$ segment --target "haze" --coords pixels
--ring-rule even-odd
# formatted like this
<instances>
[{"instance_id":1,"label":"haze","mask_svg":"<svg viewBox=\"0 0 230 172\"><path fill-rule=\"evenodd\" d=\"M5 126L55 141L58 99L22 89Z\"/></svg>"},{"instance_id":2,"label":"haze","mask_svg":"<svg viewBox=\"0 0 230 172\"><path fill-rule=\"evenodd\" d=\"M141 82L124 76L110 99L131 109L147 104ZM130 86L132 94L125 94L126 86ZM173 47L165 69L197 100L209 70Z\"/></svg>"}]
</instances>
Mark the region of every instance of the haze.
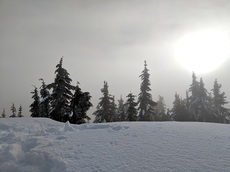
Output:
<instances>
[{"instance_id":1,"label":"haze","mask_svg":"<svg viewBox=\"0 0 230 172\"><path fill-rule=\"evenodd\" d=\"M1 81L0 94L0 111L4 108L9 117L11 102L18 108L21 103L23 110L23 114L29 117L29 106L32 102L30 93L33 89L32 84L40 88L41 83L38 79L43 78L47 84L53 82L55 66L64 55L63 67L70 73L74 85L79 81L83 90L91 93L93 106L89 113L93 113L101 95L100 90L103 86L103 80L107 81L109 85L109 91L117 100L122 95L125 100L127 95L131 90L136 96L140 91L140 80L139 76L144 66L144 60L147 61L150 76L153 99L157 100L159 95L163 96L167 105L171 107L176 92L185 98L185 92L191 83L192 71L188 71L178 64L173 54L173 48L176 41L192 31L212 28L223 29L230 33L230 1L226 0L155 0L125 0L121 1L103 0L79 0L67 1L51 0L47 1L23 0L0 0L0 77ZM216 77L227 97L230 102L230 84L229 80L230 68L230 59L228 58L225 63L216 70L206 74L197 74L198 77L203 77L205 87L209 90L213 87L213 83Z\"/></svg>"}]
</instances>

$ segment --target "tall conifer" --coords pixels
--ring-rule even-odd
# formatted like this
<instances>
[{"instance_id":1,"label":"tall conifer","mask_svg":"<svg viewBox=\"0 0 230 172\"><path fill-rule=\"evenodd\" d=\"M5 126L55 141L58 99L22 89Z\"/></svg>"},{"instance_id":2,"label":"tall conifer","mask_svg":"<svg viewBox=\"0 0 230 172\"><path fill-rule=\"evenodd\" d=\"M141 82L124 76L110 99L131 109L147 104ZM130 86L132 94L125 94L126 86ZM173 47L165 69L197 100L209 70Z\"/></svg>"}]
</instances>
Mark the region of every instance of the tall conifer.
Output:
<instances>
[{"instance_id":1,"label":"tall conifer","mask_svg":"<svg viewBox=\"0 0 230 172\"><path fill-rule=\"evenodd\" d=\"M156 105L156 101L155 103L152 99L152 95L149 92L151 91L150 87L151 83L150 85L149 75L150 77L149 71L147 68L147 64L145 60L144 65L144 69L141 74L140 77L142 81L140 88L140 91L138 99L139 107L138 106L139 114L139 120L142 121L150 121L154 120L155 115L154 108Z\"/></svg>"},{"instance_id":2,"label":"tall conifer","mask_svg":"<svg viewBox=\"0 0 230 172\"><path fill-rule=\"evenodd\" d=\"M101 90L101 91L103 95L104 96L100 98L100 102L98 103L97 110L92 114L96 116L95 117L94 123L111 122L112 122L113 113L112 108L112 103L111 103L113 99L111 95L109 93L108 87L108 83L104 81L104 85L102 89Z\"/></svg>"},{"instance_id":3,"label":"tall conifer","mask_svg":"<svg viewBox=\"0 0 230 172\"><path fill-rule=\"evenodd\" d=\"M51 96L52 97L51 102L51 107L50 114L49 114L51 118L57 121L64 122L68 121L70 116L71 110L70 105L70 101L73 95L71 91L75 89L75 87L71 85L71 83L72 79L69 76L69 72L68 74L67 70L62 67L63 60L63 56L60 60L59 64L56 65L56 72L55 70L56 77L53 83L48 85L48 87L53 89Z\"/></svg>"}]
</instances>

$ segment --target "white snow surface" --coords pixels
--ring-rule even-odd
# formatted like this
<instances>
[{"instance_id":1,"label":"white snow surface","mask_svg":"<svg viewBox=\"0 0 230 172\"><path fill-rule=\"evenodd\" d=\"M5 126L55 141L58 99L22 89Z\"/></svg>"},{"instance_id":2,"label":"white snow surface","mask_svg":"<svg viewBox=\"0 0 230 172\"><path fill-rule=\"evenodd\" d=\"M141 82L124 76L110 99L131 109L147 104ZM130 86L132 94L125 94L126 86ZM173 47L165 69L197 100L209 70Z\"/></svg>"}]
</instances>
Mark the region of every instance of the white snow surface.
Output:
<instances>
[{"instance_id":1,"label":"white snow surface","mask_svg":"<svg viewBox=\"0 0 230 172\"><path fill-rule=\"evenodd\" d=\"M142 171L157 172L167 172L202 171L211 172L215 171L230 172L230 125L226 124L203 123L193 122L128 122L112 123L94 124L72 125L68 123L63 123L57 122L50 119L40 118L8 118L4 119L0 118L0 172L98 172L138 172Z\"/></svg>"}]
</instances>

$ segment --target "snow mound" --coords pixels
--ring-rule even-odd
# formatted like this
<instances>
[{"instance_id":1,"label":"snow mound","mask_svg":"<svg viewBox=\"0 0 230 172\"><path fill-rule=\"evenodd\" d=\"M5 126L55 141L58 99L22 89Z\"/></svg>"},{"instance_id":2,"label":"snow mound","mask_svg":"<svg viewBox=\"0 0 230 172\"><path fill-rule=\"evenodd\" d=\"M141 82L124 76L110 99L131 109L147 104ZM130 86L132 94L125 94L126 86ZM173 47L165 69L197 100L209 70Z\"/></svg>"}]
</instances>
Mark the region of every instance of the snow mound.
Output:
<instances>
[{"instance_id":1,"label":"snow mound","mask_svg":"<svg viewBox=\"0 0 230 172\"><path fill-rule=\"evenodd\" d=\"M81 172L98 171L104 172L109 171L118 172L122 171L127 172L152 171L218 171L227 172L230 168L230 125L192 122L130 122L94 124L73 125L69 123L61 123L43 118L19 118L15 119L0 119L0 172L73 172L77 171Z\"/></svg>"}]
</instances>

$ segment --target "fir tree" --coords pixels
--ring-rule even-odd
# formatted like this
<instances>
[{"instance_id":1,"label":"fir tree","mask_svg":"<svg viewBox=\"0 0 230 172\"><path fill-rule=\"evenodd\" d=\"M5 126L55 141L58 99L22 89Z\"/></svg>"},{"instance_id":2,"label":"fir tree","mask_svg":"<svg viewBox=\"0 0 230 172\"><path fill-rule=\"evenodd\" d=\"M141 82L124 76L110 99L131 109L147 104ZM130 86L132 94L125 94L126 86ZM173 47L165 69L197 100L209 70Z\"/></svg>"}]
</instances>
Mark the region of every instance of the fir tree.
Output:
<instances>
[{"instance_id":1,"label":"fir tree","mask_svg":"<svg viewBox=\"0 0 230 172\"><path fill-rule=\"evenodd\" d=\"M32 104L30 106L31 117L40 117L40 109L39 105L40 101L40 97L39 97L37 88L34 86L34 91L30 92L33 94L32 99L34 100Z\"/></svg>"},{"instance_id":2,"label":"fir tree","mask_svg":"<svg viewBox=\"0 0 230 172\"><path fill-rule=\"evenodd\" d=\"M11 108L12 116L11 114L10 118L14 118L17 117L16 114L16 109L14 104L13 102Z\"/></svg>"},{"instance_id":3,"label":"fir tree","mask_svg":"<svg viewBox=\"0 0 230 172\"><path fill-rule=\"evenodd\" d=\"M22 112L22 107L21 104L18 110L18 117L23 117Z\"/></svg>"},{"instance_id":4,"label":"fir tree","mask_svg":"<svg viewBox=\"0 0 230 172\"><path fill-rule=\"evenodd\" d=\"M49 92L47 86L42 78L38 79L42 81L42 87L41 85L40 90L41 100L39 105L40 107L40 113L42 117L50 117L49 114L50 109L50 105L51 97Z\"/></svg>"},{"instance_id":5,"label":"fir tree","mask_svg":"<svg viewBox=\"0 0 230 172\"><path fill-rule=\"evenodd\" d=\"M2 117L3 118L5 118L6 117L5 108L3 108Z\"/></svg>"},{"instance_id":6,"label":"fir tree","mask_svg":"<svg viewBox=\"0 0 230 172\"><path fill-rule=\"evenodd\" d=\"M127 98L128 98L126 103L128 107L126 114L127 112L127 119L125 120L130 121L136 121L137 119L137 114L138 112L136 108L137 104L135 101L135 96L131 93L130 92L127 96Z\"/></svg>"},{"instance_id":7,"label":"fir tree","mask_svg":"<svg viewBox=\"0 0 230 172\"><path fill-rule=\"evenodd\" d=\"M110 122L112 121L113 113L111 107L111 103L113 99L109 93L108 89L108 85L107 82L104 81L104 86L101 90L101 91L103 95L104 96L99 99L102 100L98 103L97 110L92 114L96 116L95 117L94 123Z\"/></svg>"},{"instance_id":8,"label":"fir tree","mask_svg":"<svg viewBox=\"0 0 230 172\"><path fill-rule=\"evenodd\" d=\"M229 109L228 109L223 106L229 102L226 101L226 97L224 92L221 93L220 90L222 86L222 85L218 83L217 79L215 79L215 80L212 91L213 91L213 100L214 110L215 116L216 114L218 118L216 122L228 123L226 122L228 122L228 118L230 114L229 113Z\"/></svg>"},{"instance_id":9,"label":"fir tree","mask_svg":"<svg viewBox=\"0 0 230 172\"><path fill-rule=\"evenodd\" d=\"M154 112L154 108L156 105L156 101L155 103L152 99L152 95L148 92L151 91L150 86L151 85L149 80L149 76L150 76L148 68L147 70L147 65L145 60L144 69L140 77L142 81L140 89L141 91L139 94L138 100L139 106L138 108L139 112L139 120L142 121L150 121L154 120L155 113Z\"/></svg>"},{"instance_id":10,"label":"fir tree","mask_svg":"<svg viewBox=\"0 0 230 172\"><path fill-rule=\"evenodd\" d=\"M115 96L112 97L111 106L111 122L115 122L117 118L117 114L118 116L117 111L117 106L115 102Z\"/></svg>"},{"instance_id":11,"label":"fir tree","mask_svg":"<svg viewBox=\"0 0 230 172\"><path fill-rule=\"evenodd\" d=\"M170 120L170 116L166 113L166 105L163 97L159 95L156 107L155 110L156 108L156 115L155 120L158 121L166 121Z\"/></svg>"},{"instance_id":12,"label":"fir tree","mask_svg":"<svg viewBox=\"0 0 230 172\"><path fill-rule=\"evenodd\" d=\"M70 122L76 124L80 124L85 123L90 120L90 116L89 118L86 113L92 105L92 103L90 101L91 97L89 93L90 92L82 92L80 87L77 85L75 89L75 93L74 94L71 102L71 106L73 114L70 119Z\"/></svg>"},{"instance_id":13,"label":"fir tree","mask_svg":"<svg viewBox=\"0 0 230 172\"><path fill-rule=\"evenodd\" d=\"M117 116L116 121L125 121L126 119L125 107L124 100L122 99L122 95L118 101Z\"/></svg>"},{"instance_id":14,"label":"fir tree","mask_svg":"<svg viewBox=\"0 0 230 172\"><path fill-rule=\"evenodd\" d=\"M75 87L71 85L71 83L72 79L69 76L69 72L68 74L67 70L62 67L63 60L63 56L60 60L59 64L56 65L56 72L55 70L56 77L53 83L48 85L48 88L53 88L51 96L52 97L51 102L51 109L49 114L52 119L57 121L64 122L68 121L70 116L71 111L70 104L71 99L73 95L71 91L75 89Z\"/></svg>"},{"instance_id":15,"label":"fir tree","mask_svg":"<svg viewBox=\"0 0 230 172\"><path fill-rule=\"evenodd\" d=\"M198 114L199 112L198 113L199 101L199 88L200 90L199 81L198 83L197 78L194 72L193 71L192 78L192 84L190 86L189 90L191 93L191 95L188 100L189 102L189 112L191 116L191 120L194 121L198 120L197 119Z\"/></svg>"},{"instance_id":16,"label":"fir tree","mask_svg":"<svg viewBox=\"0 0 230 172\"><path fill-rule=\"evenodd\" d=\"M200 78L200 82L196 81L196 76L194 72L192 76L193 79L192 84L189 90L192 93L190 97L189 98L189 111L191 115L191 119L194 121L212 122L215 121L215 117L213 115L213 109L211 103L211 98L209 95L209 94L204 86L204 83L202 78Z\"/></svg>"},{"instance_id":17,"label":"fir tree","mask_svg":"<svg viewBox=\"0 0 230 172\"><path fill-rule=\"evenodd\" d=\"M175 99L173 103L172 114L173 119L176 121L187 121L191 120L189 114L188 110L186 106L186 101L188 100L182 100L176 92L175 97Z\"/></svg>"}]
</instances>

